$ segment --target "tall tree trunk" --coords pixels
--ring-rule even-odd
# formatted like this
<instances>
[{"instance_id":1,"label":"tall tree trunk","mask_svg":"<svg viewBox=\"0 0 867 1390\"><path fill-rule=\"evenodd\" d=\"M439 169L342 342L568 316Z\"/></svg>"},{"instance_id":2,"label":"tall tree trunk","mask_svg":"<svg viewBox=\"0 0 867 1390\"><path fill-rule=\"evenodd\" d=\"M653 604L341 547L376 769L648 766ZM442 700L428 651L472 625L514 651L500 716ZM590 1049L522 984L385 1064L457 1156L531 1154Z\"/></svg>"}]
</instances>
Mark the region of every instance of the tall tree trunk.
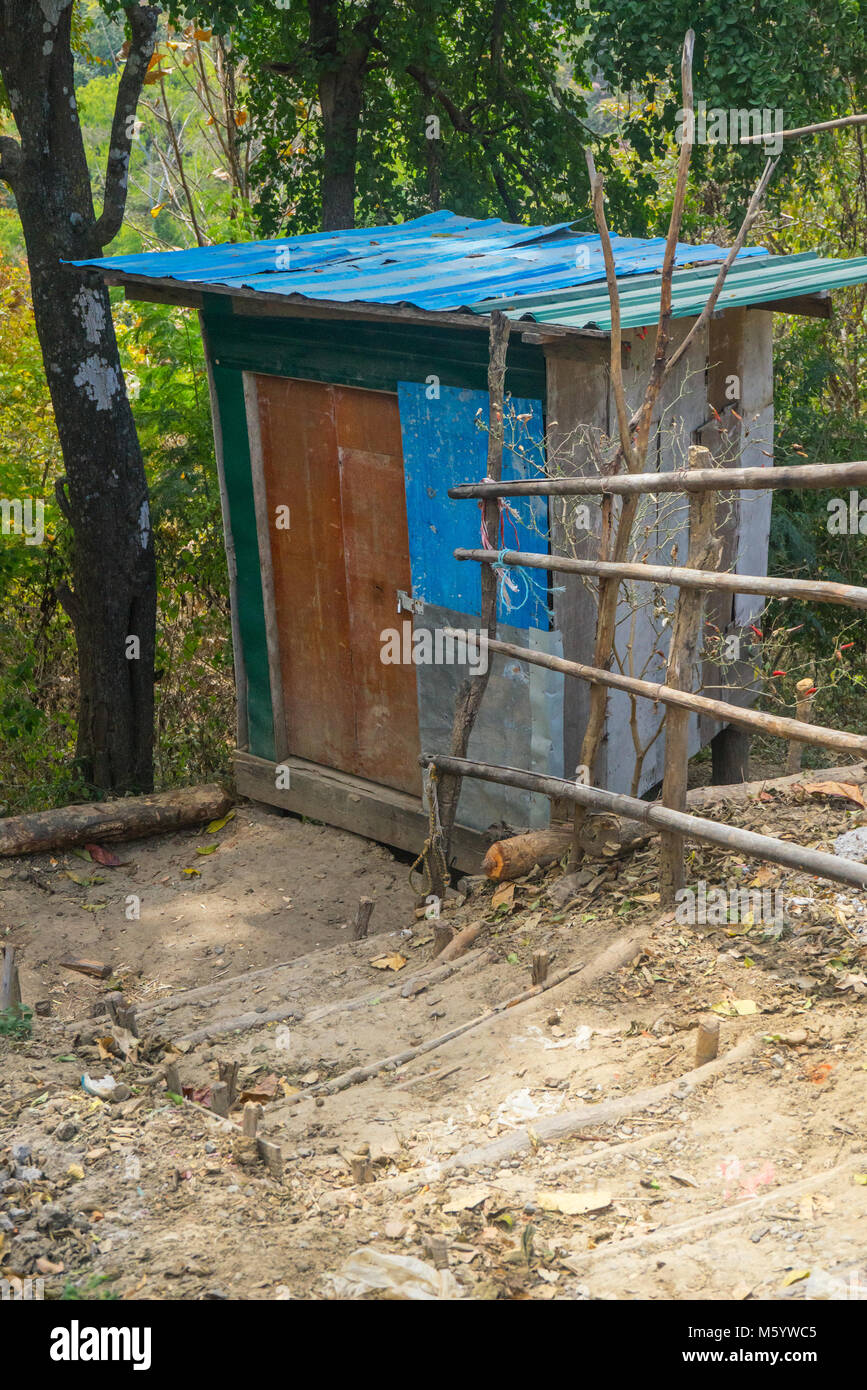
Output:
<instances>
[{"instance_id":1,"label":"tall tree trunk","mask_svg":"<svg viewBox=\"0 0 867 1390\"><path fill-rule=\"evenodd\" d=\"M363 98L364 74L346 66L335 70L328 70L319 77L319 95L322 120L324 164L322 186L322 231L354 228L357 148Z\"/></svg>"},{"instance_id":2,"label":"tall tree trunk","mask_svg":"<svg viewBox=\"0 0 867 1390\"><path fill-rule=\"evenodd\" d=\"M155 562L144 467L122 373L107 289L98 274L64 265L64 261L97 257L119 229L125 203L131 121L153 46L157 9L129 5L134 42L122 77L112 133L103 214L97 220L75 98L70 33L73 0L40 0L26 5L0 0L0 69L21 139L0 142L0 174L14 192L27 248L36 323L67 475L56 484L58 504L73 530L73 587L63 586L59 596L73 623L78 656L80 699L77 753L83 777L100 792L149 791L153 783L153 680L156 604Z\"/></svg>"},{"instance_id":3,"label":"tall tree trunk","mask_svg":"<svg viewBox=\"0 0 867 1390\"><path fill-rule=\"evenodd\" d=\"M368 66L378 27L388 5L388 0L369 0L351 28L341 27L342 6L338 0L308 0L310 20L310 45L319 62L318 92L322 121L323 146L322 229L328 231L354 227L357 153Z\"/></svg>"}]
</instances>

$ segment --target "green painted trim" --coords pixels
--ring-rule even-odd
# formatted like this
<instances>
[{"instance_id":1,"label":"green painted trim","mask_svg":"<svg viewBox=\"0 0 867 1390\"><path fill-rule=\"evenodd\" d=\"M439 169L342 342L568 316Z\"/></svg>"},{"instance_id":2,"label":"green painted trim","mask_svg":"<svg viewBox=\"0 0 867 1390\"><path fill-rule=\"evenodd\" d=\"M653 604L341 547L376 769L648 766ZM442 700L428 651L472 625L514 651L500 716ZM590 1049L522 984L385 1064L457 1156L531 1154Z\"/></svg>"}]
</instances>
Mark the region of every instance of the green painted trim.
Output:
<instances>
[{"instance_id":1,"label":"green painted trim","mask_svg":"<svg viewBox=\"0 0 867 1390\"><path fill-rule=\"evenodd\" d=\"M488 336L483 331L428 327L424 325L283 317L273 318L234 314L228 298L205 294L204 312L215 365L228 369L310 379L374 389L396 391L399 379L424 382L429 375L437 375L443 385L477 390L487 388ZM506 387L515 396L545 400L545 356L538 346L523 343L515 336L509 341Z\"/></svg>"},{"instance_id":2,"label":"green painted trim","mask_svg":"<svg viewBox=\"0 0 867 1390\"><path fill-rule=\"evenodd\" d=\"M272 760L276 758L271 691L257 529L252 484L245 401L242 373L213 363L213 372L222 436L227 500L230 512L237 568L237 613L246 676L249 750L253 755Z\"/></svg>"}]
</instances>

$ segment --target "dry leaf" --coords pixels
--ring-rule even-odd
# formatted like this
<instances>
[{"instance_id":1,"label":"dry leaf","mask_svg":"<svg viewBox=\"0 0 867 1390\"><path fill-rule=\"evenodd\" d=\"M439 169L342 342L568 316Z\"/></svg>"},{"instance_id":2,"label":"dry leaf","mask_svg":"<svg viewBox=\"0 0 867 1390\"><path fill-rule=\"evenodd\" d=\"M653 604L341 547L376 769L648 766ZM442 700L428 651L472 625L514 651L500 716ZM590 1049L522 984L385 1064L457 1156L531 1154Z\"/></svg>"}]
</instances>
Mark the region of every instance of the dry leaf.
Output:
<instances>
[{"instance_id":1,"label":"dry leaf","mask_svg":"<svg viewBox=\"0 0 867 1390\"><path fill-rule=\"evenodd\" d=\"M370 961L370 965L377 969L397 971L403 968L407 963L407 959L395 951L394 953L378 957Z\"/></svg>"},{"instance_id":2,"label":"dry leaf","mask_svg":"<svg viewBox=\"0 0 867 1390\"><path fill-rule=\"evenodd\" d=\"M835 781L803 784L803 791L812 794L820 794L843 797L852 801L867 810L867 803L859 786Z\"/></svg>"},{"instance_id":3,"label":"dry leaf","mask_svg":"<svg viewBox=\"0 0 867 1390\"><path fill-rule=\"evenodd\" d=\"M515 883L509 883L499 888L494 894L492 898L492 907L496 909L504 905L511 907L514 903L515 889Z\"/></svg>"},{"instance_id":4,"label":"dry leaf","mask_svg":"<svg viewBox=\"0 0 867 1390\"><path fill-rule=\"evenodd\" d=\"M790 1272L782 1282L782 1287L787 1287L795 1283L803 1280L810 1276L810 1269L804 1269Z\"/></svg>"},{"instance_id":5,"label":"dry leaf","mask_svg":"<svg viewBox=\"0 0 867 1390\"><path fill-rule=\"evenodd\" d=\"M754 1001L746 999L739 1000L724 1000L713 1006L711 1011L725 1017L754 1015L758 1012L758 1007Z\"/></svg>"},{"instance_id":6,"label":"dry leaf","mask_svg":"<svg viewBox=\"0 0 867 1390\"><path fill-rule=\"evenodd\" d=\"M107 867L117 867L121 866L121 862L118 857L111 852L96 844L89 843L85 845L85 849L89 852L92 860L101 864Z\"/></svg>"},{"instance_id":7,"label":"dry leaf","mask_svg":"<svg viewBox=\"0 0 867 1390\"><path fill-rule=\"evenodd\" d=\"M241 1102L253 1102L264 1103L275 1098L279 1082L276 1074L269 1074L253 1082L241 1092L240 1098Z\"/></svg>"},{"instance_id":8,"label":"dry leaf","mask_svg":"<svg viewBox=\"0 0 867 1390\"><path fill-rule=\"evenodd\" d=\"M816 1084L823 1084L828 1078L833 1068L833 1063L827 1062L818 1065L808 1073L809 1080Z\"/></svg>"},{"instance_id":9,"label":"dry leaf","mask_svg":"<svg viewBox=\"0 0 867 1390\"><path fill-rule=\"evenodd\" d=\"M610 1193L600 1189L576 1193L539 1193L536 1198L537 1203L543 1210L556 1212L566 1215L581 1215L605 1210L610 1207L613 1199Z\"/></svg>"}]
</instances>

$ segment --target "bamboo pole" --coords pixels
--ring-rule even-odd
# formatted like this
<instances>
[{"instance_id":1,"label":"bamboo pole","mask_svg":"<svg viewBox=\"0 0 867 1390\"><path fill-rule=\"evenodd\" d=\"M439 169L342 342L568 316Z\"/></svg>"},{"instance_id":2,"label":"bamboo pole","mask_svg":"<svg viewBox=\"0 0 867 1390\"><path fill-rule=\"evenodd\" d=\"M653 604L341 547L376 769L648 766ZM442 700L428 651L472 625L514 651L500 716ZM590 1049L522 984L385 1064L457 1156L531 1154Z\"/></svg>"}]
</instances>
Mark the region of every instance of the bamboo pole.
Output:
<instances>
[{"instance_id":1,"label":"bamboo pole","mask_svg":"<svg viewBox=\"0 0 867 1390\"><path fill-rule=\"evenodd\" d=\"M720 467L696 470L678 469L660 473L623 474L560 478L542 477L534 479L492 483L484 482L456 485L448 490L448 497L455 499L525 496L633 495L646 493L753 490L846 487L867 485L867 461L853 461L839 464L814 464L773 467L729 468Z\"/></svg>"},{"instance_id":2,"label":"bamboo pole","mask_svg":"<svg viewBox=\"0 0 867 1390\"><path fill-rule=\"evenodd\" d=\"M678 598L670 642L666 673L666 686L692 693L693 671L698 655L704 606L704 591L681 589ZM670 705L665 714L665 740L662 800L664 806L677 811L685 811L689 760L688 736L691 711ZM710 492L689 495L688 538L688 567L701 570L719 556L721 546L713 543L717 496ZM667 831L662 833L660 859L660 893L663 906L673 906L676 891L684 885L684 841L679 834ZM688 465L692 471L711 461L710 450L699 446L689 446Z\"/></svg>"},{"instance_id":3,"label":"bamboo pole","mask_svg":"<svg viewBox=\"0 0 867 1390\"><path fill-rule=\"evenodd\" d=\"M487 447L487 473L490 480L501 479L504 437L505 385L506 361L511 322L504 314L494 310L491 316L489 340L488 382L489 396L489 425ZM428 859L431 892L442 898L446 888L445 878L452 830L455 822L460 791L460 779L447 776L437 790L442 838L442 856L436 854L432 845ZM466 754L472 729L490 677L490 668L487 664L484 671L464 681L457 695L451 737L451 752L459 757ZM492 568L486 566L481 575L480 629L484 633L497 633L498 579ZM499 538L499 504L493 496L485 502L483 511L484 525L488 538Z\"/></svg>"},{"instance_id":4,"label":"bamboo pole","mask_svg":"<svg viewBox=\"0 0 867 1390\"><path fill-rule=\"evenodd\" d=\"M720 722L733 724L751 731L755 729L780 737L849 753L867 754L867 737L816 725L810 725L787 717L740 707L727 702L669 687L661 683L652 682L553 656L482 636L479 643L496 652L610 688L624 690L660 703L707 715ZM466 631L446 628L444 634L467 638Z\"/></svg>"},{"instance_id":5,"label":"bamboo pole","mask_svg":"<svg viewBox=\"0 0 867 1390\"><path fill-rule=\"evenodd\" d=\"M563 798L597 811L609 812L665 830L674 830L687 837L783 865L788 868L860 888L867 888L867 865L793 843L669 809L653 803L566 780L444 755L422 755L419 761L422 766L434 765L440 770L464 777L472 777L541 794L551 799Z\"/></svg>"},{"instance_id":6,"label":"bamboo pole","mask_svg":"<svg viewBox=\"0 0 867 1390\"><path fill-rule=\"evenodd\" d=\"M755 576L726 571L705 570L631 562L617 563L530 552L456 548L453 553L457 560L537 569L561 573L585 574L592 577L607 577L680 587L738 594L752 594L781 599L800 599L811 602L826 602L860 609L867 608L867 587L838 584L829 581L801 580L771 576Z\"/></svg>"}]
</instances>

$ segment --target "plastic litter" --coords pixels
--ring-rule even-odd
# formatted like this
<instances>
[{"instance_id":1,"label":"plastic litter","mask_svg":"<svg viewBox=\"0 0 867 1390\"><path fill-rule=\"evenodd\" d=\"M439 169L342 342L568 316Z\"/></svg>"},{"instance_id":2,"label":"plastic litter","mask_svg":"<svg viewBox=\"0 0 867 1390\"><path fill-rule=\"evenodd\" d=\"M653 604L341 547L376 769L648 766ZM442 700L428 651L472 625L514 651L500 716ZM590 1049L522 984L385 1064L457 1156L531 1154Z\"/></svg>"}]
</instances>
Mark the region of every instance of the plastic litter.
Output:
<instances>
[{"instance_id":1,"label":"plastic litter","mask_svg":"<svg viewBox=\"0 0 867 1390\"><path fill-rule=\"evenodd\" d=\"M357 1250L343 1264L338 1272L324 1276L330 1297L344 1299L357 1299L374 1292L381 1292L394 1299L421 1301L455 1299L462 1297L462 1291L448 1269L439 1270L414 1257L394 1254L370 1248Z\"/></svg>"},{"instance_id":2,"label":"plastic litter","mask_svg":"<svg viewBox=\"0 0 867 1390\"><path fill-rule=\"evenodd\" d=\"M102 1078L93 1078L84 1073L81 1078L82 1088L89 1094L104 1100L111 1097L117 1086L116 1080L112 1075L108 1074Z\"/></svg>"}]
</instances>

